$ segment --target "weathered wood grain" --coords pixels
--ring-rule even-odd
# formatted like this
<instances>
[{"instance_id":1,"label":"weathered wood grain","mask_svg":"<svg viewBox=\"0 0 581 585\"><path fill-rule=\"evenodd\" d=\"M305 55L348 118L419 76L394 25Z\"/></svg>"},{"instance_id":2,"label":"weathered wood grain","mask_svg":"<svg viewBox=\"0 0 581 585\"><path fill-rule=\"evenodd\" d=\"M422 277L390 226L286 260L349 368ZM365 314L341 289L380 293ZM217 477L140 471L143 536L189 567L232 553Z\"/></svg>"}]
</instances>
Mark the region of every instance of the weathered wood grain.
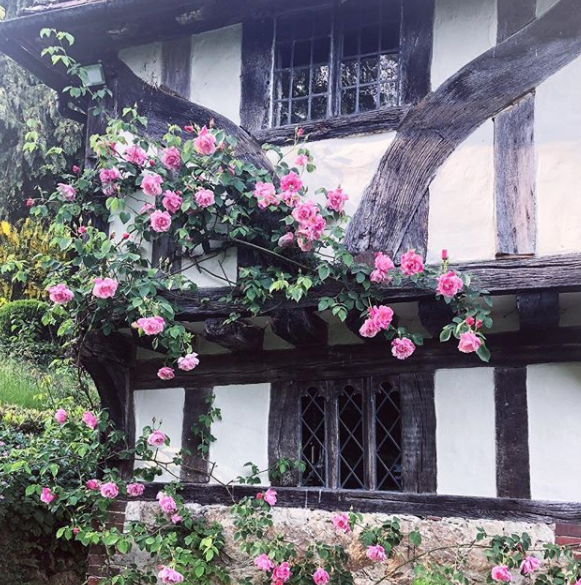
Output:
<instances>
[{"instance_id":1,"label":"weathered wood grain","mask_svg":"<svg viewBox=\"0 0 581 585\"><path fill-rule=\"evenodd\" d=\"M527 373L526 366L517 368L495 368L494 374L495 386L496 453L496 480L498 497L523 498L531 498L528 432L527 381Z\"/></svg>"},{"instance_id":2,"label":"weathered wood grain","mask_svg":"<svg viewBox=\"0 0 581 585\"><path fill-rule=\"evenodd\" d=\"M365 513L406 514L422 517L430 516L504 520L549 523L556 522L581 522L581 503L503 498L493 498L458 496L406 494L391 492L373 492L362 490L336 490L321 488L305 488L277 487L278 497L277 506L336 511L348 511L352 505L354 511ZM195 485L189 484L181 492L186 501L203 505L228 505L245 496L253 496L261 488L256 486L232 486L228 488L219 486ZM143 499L153 501L164 484L156 483L147 485Z\"/></svg>"},{"instance_id":3,"label":"weathered wood grain","mask_svg":"<svg viewBox=\"0 0 581 585\"><path fill-rule=\"evenodd\" d=\"M207 319L205 322L203 335L207 340L218 344L232 351L248 351L261 350L263 345L264 331L262 328L251 325L240 320L229 323L225 323L223 319Z\"/></svg>"},{"instance_id":4,"label":"weathered wood grain","mask_svg":"<svg viewBox=\"0 0 581 585\"><path fill-rule=\"evenodd\" d=\"M464 66L410 111L400 126L397 136L386 152L356 214L347 230L347 244L353 251L380 250L393 252L398 250L406 230L437 171L462 141L484 122L532 90L542 82L581 54L581 14L576 0L562 0L529 25Z\"/></svg>"},{"instance_id":5,"label":"weathered wood grain","mask_svg":"<svg viewBox=\"0 0 581 585\"><path fill-rule=\"evenodd\" d=\"M183 98L189 100L190 95L191 77L191 68L192 48L191 37L183 37L163 42L161 48L161 77L162 85Z\"/></svg>"},{"instance_id":6,"label":"weathered wood grain","mask_svg":"<svg viewBox=\"0 0 581 585\"><path fill-rule=\"evenodd\" d=\"M327 323L320 318L311 310L300 309L296 310L288 309L283 309L272 314L271 325L273 332L280 338L297 347L301 347L324 344L327 340Z\"/></svg>"}]
</instances>

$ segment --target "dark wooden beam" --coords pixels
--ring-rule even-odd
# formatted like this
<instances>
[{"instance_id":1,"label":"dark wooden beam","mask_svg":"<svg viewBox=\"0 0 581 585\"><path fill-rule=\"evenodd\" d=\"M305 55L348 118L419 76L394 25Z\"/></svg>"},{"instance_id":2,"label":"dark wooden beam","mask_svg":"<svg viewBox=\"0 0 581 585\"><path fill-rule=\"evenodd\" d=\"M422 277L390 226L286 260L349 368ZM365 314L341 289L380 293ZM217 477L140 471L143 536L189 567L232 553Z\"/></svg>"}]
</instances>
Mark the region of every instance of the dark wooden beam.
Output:
<instances>
[{"instance_id":1,"label":"dark wooden beam","mask_svg":"<svg viewBox=\"0 0 581 585\"><path fill-rule=\"evenodd\" d=\"M302 309L296 310L288 309L284 309L273 313L271 321L271 326L274 334L296 347L301 347L325 344L327 341L327 323L320 318L311 310Z\"/></svg>"},{"instance_id":2,"label":"dark wooden beam","mask_svg":"<svg viewBox=\"0 0 581 585\"><path fill-rule=\"evenodd\" d=\"M239 351L245 352L262 350L264 335L264 329L250 325L240 320L229 323L225 323L223 319L208 319L205 322L203 335L207 340L218 344L234 352Z\"/></svg>"},{"instance_id":3,"label":"dark wooden beam","mask_svg":"<svg viewBox=\"0 0 581 585\"><path fill-rule=\"evenodd\" d=\"M437 486L436 424L434 389L434 372L412 372L401 374L397 378L396 384L400 391L402 420L401 424L402 432L402 454L403 458L402 471L403 484L405 492L419 493L435 493Z\"/></svg>"},{"instance_id":4,"label":"dark wooden beam","mask_svg":"<svg viewBox=\"0 0 581 585\"><path fill-rule=\"evenodd\" d=\"M541 291L539 292L529 292L517 294L517 309L519 317L520 329L525 332L543 330L559 327L560 315L559 293L555 291Z\"/></svg>"},{"instance_id":5,"label":"dark wooden beam","mask_svg":"<svg viewBox=\"0 0 581 585\"><path fill-rule=\"evenodd\" d=\"M163 42L161 49L162 53L161 62L161 77L162 85L183 98L189 100L190 96L191 74L191 56L192 48L191 37L188 36Z\"/></svg>"},{"instance_id":6,"label":"dark wooden beam","mask_svg":"<svg viewBox=\"0 0 581 585\"><path fill-rule=\"evenodd\" d=\"M558 3L526 27L464 66L410 111L401 125L396 137L383 157L347 232L347 246L354 251L377 250L393 252L398 250L415 213L438 170L459 145L483 123L532 90L581 54L581 14L576 0L560 0Z\"/></svg>"},{"instance_id":7,"label":"dark wooden beam","mask_svg":"<svg viewBox=\"0 0 581 585\"><path fill-rule=\"evenodd\" d=\"M494 372L495 386L496 450L496 473L497 497L524 498L531 498L529 451L528 415L527 398L527 371L525 366L517 368L496 368Z\"/></svg>"},{"instance_id":8,"label":"dark wooden beam","mask_svg":"<svg viewBox=\"0 0 581 585\"><path fill-rule=\"evenodd\" d=\"M455 264L451 267L471 274L478 285L494 294L507 294L518 293L522 291L537 292L550 290L560 292L581 290L581 253L530 258L507 258L490 261ZM169 298L177 302L179 320L199 321L212 316L229 316L233 310L244 312L244 308L236 299L236 294L232 303L223 300L231 291L226 288L206 288L195 295L166 294ZM297 303L285 300L283 296L276 296L263 306L267 312L277 308L289 308L298 309L316 307L321 297L336 295L343 286L337 283L330 283L324 287L309 291L309 295ZM397 288L389 287L384 288L383 301L388 302L408 301L433 298L433 293L410 286Z\"/></svg>"},{"instance_id":9,"label":"dark wooden beam","mask_svg":"<svg viewBox=\"0 0 581 585\"><path fill-rule=\"evenodd\" d=\"M574 522L581 522L581 503L552 501L457 496L405 494L392 492L373 492L362 490L335 490L324 488L305 488L279 487L277 506L330 511L348 511L352 506L354 511L364 513L376 513L425 517L455 517L475 519L489 519L507 521L520 521L537 523ZM261 488L256 486L234 486L227 488L220 486L195 485L189 484L181 492L185 501L202 505L230 505L244 496L254 496ZM147 501L154 501L163 484L156 483L148 485L142 498Z\"/></svg>"},{"instance_id":10,"label":"dark wooden beam","mask_svg":"<svg viewBox=\"0 0 581 585\"><path fill-rule=\"evenodd\" d=\"M140 362L131 370L132 388L154 388L183 386L190 387L219 384L244 384L298 380L312 381L314 371L318 379L327 380L357 378L363 371L369 376L395 374L436 370L442 368L486 367L474 354L468 355L460 353L454 340L444 344L436 340L427 340L423 347L418 349L413 356L404 361L396 360L389 355L388 343L326 346L287 350L249 351L225 355L203 355L199 367L191 372L176 371L176 377L168 382L160 381L156 374L164 361L155 359ZM487 342L492 354L489 366L502 367L513 367L539 363L581 361L581 328L572 327L562 329L522 333L516 332L493 334L487 336Z\"/></svg>"},{"instance_id":11,"label":"dark wooden beam","mask_svg":"<svg viewBox=\"0 0 581 585\"><path fill-rule=\"evenodd\" d=\"M433 297L428 299L420 299L418 303L418 310L421 323L431 336L438 338L444 326L450 323L454 316L451 306L446 304L443 300L437 300Z\"/></svg>"},{"instance_id":12,"label":"dark wooden beam","mask_svg":"<svg viewBox=\"0 0 581 585\"><path fill-rule=\"evenodd\" d=\"M497 255L534 254L536 247L536 215L535 184L536 174L534 144L534 92L531 92L513 105L497 115L494 121L495 192L497 233ZM502 42L534 20L536 15L536 0L499 0L497 6L498 19L497 34L497 42Z\"/></svg>"}]
</instances>

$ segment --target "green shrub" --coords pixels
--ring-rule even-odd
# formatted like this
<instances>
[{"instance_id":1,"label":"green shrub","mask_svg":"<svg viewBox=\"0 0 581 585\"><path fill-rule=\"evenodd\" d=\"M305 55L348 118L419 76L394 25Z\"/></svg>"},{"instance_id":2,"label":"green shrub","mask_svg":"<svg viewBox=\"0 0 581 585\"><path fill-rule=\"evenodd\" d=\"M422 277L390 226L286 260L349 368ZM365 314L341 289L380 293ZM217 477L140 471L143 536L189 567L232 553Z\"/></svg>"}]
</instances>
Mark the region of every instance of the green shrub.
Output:
<instances>
[{"instance_id":1,"label":"green shrub","mask_svg":"<svg viewBox=\"0 0 581 585\"><path fill-rule=\"evenodd\" d=\"M39 434L44 430L47 417L46 411L29 408L24 408L12 405L0 404L0 432L9 432L15 434L19 433L28 434Z\"/></svg>"}]
</instances>

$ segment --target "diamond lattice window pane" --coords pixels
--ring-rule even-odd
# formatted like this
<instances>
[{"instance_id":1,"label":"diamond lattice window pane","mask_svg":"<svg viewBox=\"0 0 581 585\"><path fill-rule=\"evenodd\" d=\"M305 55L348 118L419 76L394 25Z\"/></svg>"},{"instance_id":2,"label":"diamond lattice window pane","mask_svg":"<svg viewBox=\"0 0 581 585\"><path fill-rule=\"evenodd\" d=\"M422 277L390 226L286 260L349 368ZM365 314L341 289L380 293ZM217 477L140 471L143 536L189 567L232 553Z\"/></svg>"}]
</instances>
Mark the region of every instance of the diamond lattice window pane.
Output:
<instances>
[{"instance_id":1,"label":"diamond lattice window pane","mask_svg":"<svg viewBox=\"0 0 581 585\"><path fill-rule=\"evenodd\" d=\"M401 440L401 416L400 393L389 384L384 382L380 385L376 395L376 454L377 476L377 489L385 491L402 491L402 463Z\"/></svg>"},{"instance_id":2,"label":"diamond lattice window pane","mask_svg":"<svg viewBox=\"0 0 581 585\"><path fill-rule=\"evenodd\" d=\"M365 489L364 436L362 397L352 386L346 386L338 399L339 421L339 465L340 479L339 484L341 488L352 489Z\"/></svg>"},{"instance_id":3,"label":"diamond lattice window pane","mask_svg":"<svg viewBox=\"0 0 581 585\"><path fill-rule=\"evenodd\" d=\"M325 399L318 395L318 389L314 387L309 389L306 395L301 398L301 458L307 467L302 475L302 486L325 487L327 482L326 464L327 454L325 439Z\"/></svg>"}]
</instances>

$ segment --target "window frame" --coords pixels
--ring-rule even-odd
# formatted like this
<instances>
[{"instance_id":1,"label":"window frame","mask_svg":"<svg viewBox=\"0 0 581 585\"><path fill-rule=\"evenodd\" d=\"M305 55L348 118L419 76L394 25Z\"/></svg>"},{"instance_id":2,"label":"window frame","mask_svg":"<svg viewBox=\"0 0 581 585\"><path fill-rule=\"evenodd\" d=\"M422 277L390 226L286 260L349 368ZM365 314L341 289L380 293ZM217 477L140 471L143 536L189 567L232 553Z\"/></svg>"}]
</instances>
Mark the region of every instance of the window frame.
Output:
<instances>
[{"instance_id":1,"label":"window frame","mask_svg":"<svg viewBox=\"0 0 581 585\"><path fill-rule=\"evenodd\" d=\"M339 472L340 460L337 397L347 384L359 389L363 397L363 422L365 439L365 482L367 487L355 491L366 492L370 491L385 494L418 493L435 493L437 481L436 441L435 432L436 424L434 394L434 372L414 372L405 374L351 378L337 376L332 379L283 382L272 384L269 423L269 466L274 467L279 458L300 459L302 450L301 439L301 397L305 395L310 385L318 387L327 401L326 415L327 485L323 487L312 487L307 489L354 490L340 487ZM376 452L372 447L375 443L375 390L382 382L387 382L400 393L401 425L402 490L376 490ZM301 474L295 470L287 472L281 479L274 480L272 485L302 487Z\"/></svg>"},{"instance_id":2,"label":"window frame","mask_svg":"<svg viewBox=\"0 0 581 585\"><path fill-rule=\"evenodd\" d=\"M339 115L316 121L269 128L272 117L273 75L275 60L275 20L281 9L268 15L246 20L243 24L241 101L240 110L241 126L251 132L259 142L283 145L293 138L298 127L302 128L310 141L361 134L390 131L398 128L410 107L422 99L430 90L430 82L434 12L434 0L403 0L400 21L399 75L399 105L370 111L346 115ZM307 9L333 6L337 3L328 1L320 2L313 1ZM330 101L337 100L338 87L330 91ZM335 56L331 55L331 66L336 60ZM330 77L336 80L338 76L331 72ZM292 11L306 10L303 6ZM329 106L336 109L336 103Z\"/></svg>"}]
</instances>

